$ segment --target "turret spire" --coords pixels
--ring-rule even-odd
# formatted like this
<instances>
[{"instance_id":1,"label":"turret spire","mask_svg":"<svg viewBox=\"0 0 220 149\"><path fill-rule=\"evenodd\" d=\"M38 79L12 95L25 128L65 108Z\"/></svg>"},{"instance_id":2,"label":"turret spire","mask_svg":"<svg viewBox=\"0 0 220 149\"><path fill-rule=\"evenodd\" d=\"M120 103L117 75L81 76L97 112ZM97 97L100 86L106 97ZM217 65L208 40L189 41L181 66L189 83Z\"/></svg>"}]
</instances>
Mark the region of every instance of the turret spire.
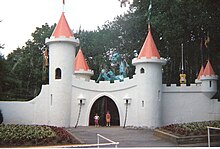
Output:
<instances>
[{"instance_id":1,"label":"turret spire","mask_svg":"<svg viewBox=\"0 0 220 149\"><path fill-rule=\"evenodd\" d=\"M209 60L208 61L204 70L203 75L206 76L210 76L215 75L215 73L213 69Z\"/></svg>"},{"instance_id":2,"label":"turret spire","mask_svg":"<svg viewBox=\"0 0 220 149\"><path fill-rule=\"evenodd\" d=\"M75 59L75 71L82 70L86 71L89 70L89 67L86 61L85 60L84 56L81 49L80 48Z\"/></svg>"},{"instance_id":3,"label":"turret spire","mask_svg":"<svg viewBox=\"0 0 220 149\"><path fill-rule=\"evenodd\" d=\"M52 37L53 35L56 39L57 38L61 36L65 36L66 38L73 37L74 37L74 36L71 30L65 17L64 12L63 11L62 14L58 23L54 31L53 32Z\"/></svg>"},{"instance_id":4,"label":"turret spire","mask_svg":"<svg viewBox=\"0 0 220 149\"><path fill-rule=\"evenodd\" d=\"M203 65L202 65L198 75L197 79L200 80L200 78L203 74L204 73L204 69Z\"/></svg>"},{"instance_id":5,"label":"turret spire","mask_svg":"<svg viewBox=\"0 0 220 149\"><path fill-rule=\"evenodd\" d=\"M151 57L155 57L159 59L160 59L160 55L154 42L151 32L150 25L148 25L148 34L143 45L138 57L139 60L141 57L145 57L149 59L151 59Z\"/></svg>"}]
</instances>

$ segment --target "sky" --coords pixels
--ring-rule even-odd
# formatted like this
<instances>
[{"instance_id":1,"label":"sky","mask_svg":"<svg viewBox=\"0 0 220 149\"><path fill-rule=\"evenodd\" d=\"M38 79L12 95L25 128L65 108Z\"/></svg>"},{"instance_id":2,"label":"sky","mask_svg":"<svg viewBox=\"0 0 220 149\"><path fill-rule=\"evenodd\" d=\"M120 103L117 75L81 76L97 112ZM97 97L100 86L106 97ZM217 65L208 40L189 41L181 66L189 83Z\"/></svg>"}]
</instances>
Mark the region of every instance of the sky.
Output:
<instances>
[{"instance_id":1,"label":"sky","mask_svg":"<svg viewBox=\"0 0 220 149\"><path fill-rule=\"evenodd\" d=\"M50 26L58 22L62 12L64 10L66 18L69 24L70 28L74 30L78 30L80 25L82 30L95 30L98 26L102 26L107 20L112 21L116 16L124 13L128 10L128 6L120 8L120 2L117 0L65 0L65 4L63 8L63 0L0 0L0 21L3 20L0 23L0 44L4 44L5 49L0 49L0 51L5 57L14 50L19 47L25 46L25 42L29 39L32 39L31 35L36 29L36 27L40 27L47 22Z\"/></svg>"}]
</instances>

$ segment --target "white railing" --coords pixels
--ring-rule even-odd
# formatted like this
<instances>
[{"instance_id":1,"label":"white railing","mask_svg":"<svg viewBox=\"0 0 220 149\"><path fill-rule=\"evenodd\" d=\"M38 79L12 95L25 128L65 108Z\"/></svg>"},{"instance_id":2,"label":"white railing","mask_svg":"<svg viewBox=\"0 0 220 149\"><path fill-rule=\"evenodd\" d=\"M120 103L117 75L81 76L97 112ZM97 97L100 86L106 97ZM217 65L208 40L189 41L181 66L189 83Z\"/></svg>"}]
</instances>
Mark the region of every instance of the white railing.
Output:
<instances>
[{"instance_id":1,"label":"white railing","mask_svg":"<svg viewBox=\"0 0 220 149\"><path fill-rule=\"evenodd\" d=\"M99 148L101 146L107 146L114 145L116 149L117 147L119 143L120 142L115 142L99 134L97 134L97 144L82 144L70 145L56 146L51 146L48 148L54 148L52 147L59 148L84 148L91 147L95 147ZM100 138L107 140L109 143L100 143Z\"/></svg>"},{"instance_id":2,"label":"white railing","mask_svg":"<svg viewBox=\"0 0 220 149\"><path fill-rule=\"evenodd\" d=\"M210 129L220 130L220 128L215 127L211 127L207 126L208 132L208 147L210 147Z\"/></svg>"},{"instance_id":3,"label":"white railing","mask_svg":"<svg viewBox=\"0 0 220 149\"><path fill-rule=\"evenodd\" d=\"M115 148L117 148L117 147L119 143L120 142L115 142L99 134L97 134L97 141L98 147L97 145L98 149L101 144L102 146L105 145L115 145ZM100 145L100 137L110 142L111 143L101 143Z\"/></svg>"}]
</instances>

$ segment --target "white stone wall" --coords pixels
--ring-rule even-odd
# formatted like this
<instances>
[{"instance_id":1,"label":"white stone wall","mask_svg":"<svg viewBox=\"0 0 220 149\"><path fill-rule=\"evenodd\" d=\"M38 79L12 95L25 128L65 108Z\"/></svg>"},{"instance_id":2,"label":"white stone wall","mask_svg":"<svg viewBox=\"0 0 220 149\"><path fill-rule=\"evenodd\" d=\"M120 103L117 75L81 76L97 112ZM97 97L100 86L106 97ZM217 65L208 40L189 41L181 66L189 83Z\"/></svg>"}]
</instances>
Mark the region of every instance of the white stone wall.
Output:
<instances>
[{"instance_id":1,"label":"white stone wall","mask_svg":"<svg viewBox=\"0 0 220 149\"><path fill-rule=\"evenodd\" d=\"M3 122L6 124L48 124L48 120L49 100L49 96L48 98L49 92L49 86L47 85L43 85L40 93L37 97L30 101L24 102L14 102L6 101L8 102L2 101L0 103L0 109L2 110L3 118L4 118Z\"/></svg>"},{"instance_id":2,"label":"white stone wall","mask_svg":"<svg viewBox=\"0 0 220 149\"><path fill-rule=\"evenodd\" d=\"M189 86L185 86L187 85L183 84L180 86L176 86L175 84L171 84L171 86L169 86L163 85L162 104L162 113L163 125L165 125L175 123L181 123L192 122L201 121L216 120L220 120L220 102L219 102L215 99L211 99L212 96L216 93L217 89L218 88L213 88L213 91L209 90L209 92L203 90L202 85L200 84L192 84Z\"/></svg>"},{"instance_id":3,"label":"white stone wall","mask_svg":"<svg viewBox=\"0 0 220 149\"><path fill-rule=\"evenodd\" d=\"M128 112L126 126L148 126L148 121L153 122L154 116L152 112L150 116L146 111L145 107L154 108L153 104L145 101L143 106L142 100L146 98L149 93L145 83L141 81L141 76L135 75L133 79L127 79L123 82L115 81L115 83L111 83L107 81L102 81L96 84L94 80L86 81L72 76L72 94L70 102L70 115L69 119L70 123L69 126L73 127L76 125L79 109L79 99L84 99L78 126L89 126L89 117L91 109L95 101L102 96L106 96L112 99L115 103L118 109L120 121L120 126L124 126L125 114L125 99L129 99ZM192 84L189 86L184 85L178 86L171 84L171 86L162 85L161 105L159 110L161 110L161 121L162 125L165 125L173 123L182 123L198 121L216 120L220 120L220 103L215 99L209 99L215 94L216 90L215 85L212 90L205 91L201 84ZM0 102L0 108L2 111L4 118L4 123L25 124L47 124L51 125L49 116L52 103L49 87L49 85L43 85L41 92L37 97L30 101L26 102ZM58 116L53 117L58 121L62 121L64 120ZM62 111L64 109L60 108L58 112ZM144 88L146 92L142 94Z\"/></svg>"},{"instance_id":4,"label":"white stone wall","mask_svg":"<svg viewBox=\"0 0 220 149\"><path fill-rule=\"evenodd\" d=\"M129 125L134 125L134 121L137 121L137 109L135 101L136 95L134 91L137 85L136 84L133 79L129 80L130 79L125 79L124 82L115 81L115 83L111 83L107 81L100 81L99 83L95 83L95 80L87 81L73 77L73 92L71 108L71 122L70 126L75 126L77 119L79 111L80 106L79 105L79 98L83 98L86 100L82 101L85 103L82 107L81 113L78 125L81 126L88 126L89 124L89 117L91 109L95 101L99 98L103 96L106 96L112 99L115 103L118 109L120 121L120 126L124 126L125 114L125 108L126 110L125 102L125 98L131 98L130 103L131 101L131 103L128 108L128 115L126 124Z\"/></svg>"}]
</instances>

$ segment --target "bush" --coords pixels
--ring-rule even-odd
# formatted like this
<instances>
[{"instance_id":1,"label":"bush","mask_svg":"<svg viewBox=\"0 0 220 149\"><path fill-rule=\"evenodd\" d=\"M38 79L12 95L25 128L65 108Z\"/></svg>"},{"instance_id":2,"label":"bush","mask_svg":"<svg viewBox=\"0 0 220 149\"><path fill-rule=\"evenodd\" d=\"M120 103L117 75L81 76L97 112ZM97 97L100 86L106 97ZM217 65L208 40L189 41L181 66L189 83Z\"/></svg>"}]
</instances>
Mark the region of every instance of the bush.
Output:
<instances>
[{"instance_id":1,"label":"bush","mask_svg":"<svg viewBox=\"0 0 220 149\"><path fill-rule=\"evenodd\" d=\"M174 134L178 136L190 136L203 135L207 135L207 126L211 127L215 127L220 128L220 121L205 121L201 122L195 122L179 124L172 124L161 127L159 129L167 131L170 133ZM212 134L219 134L219 130L212 130Z\"/></svg>"},{"instance_id":2,"label":"bush","mask_svg":"<svg viewBox=\"0 0 220 149\"><path fill-rule=\"evenodd\" d=\"M3 121L3 116L1 110L0 111L0 125Z\"/></svg>"},{"instance_id":3,"label":"bush","mask_svg":"<svg viewBox=\"0 0 220 149\"><path fill-rule=\"evenodd\" d=\"M0 124L0 148L5 147L22 147L43 146L64 145L76 144L80 144L80 142L72 136L72 135L62 128L53 126L41 125L28 125L8 124Z\"/></svg>"}]
</instances>

